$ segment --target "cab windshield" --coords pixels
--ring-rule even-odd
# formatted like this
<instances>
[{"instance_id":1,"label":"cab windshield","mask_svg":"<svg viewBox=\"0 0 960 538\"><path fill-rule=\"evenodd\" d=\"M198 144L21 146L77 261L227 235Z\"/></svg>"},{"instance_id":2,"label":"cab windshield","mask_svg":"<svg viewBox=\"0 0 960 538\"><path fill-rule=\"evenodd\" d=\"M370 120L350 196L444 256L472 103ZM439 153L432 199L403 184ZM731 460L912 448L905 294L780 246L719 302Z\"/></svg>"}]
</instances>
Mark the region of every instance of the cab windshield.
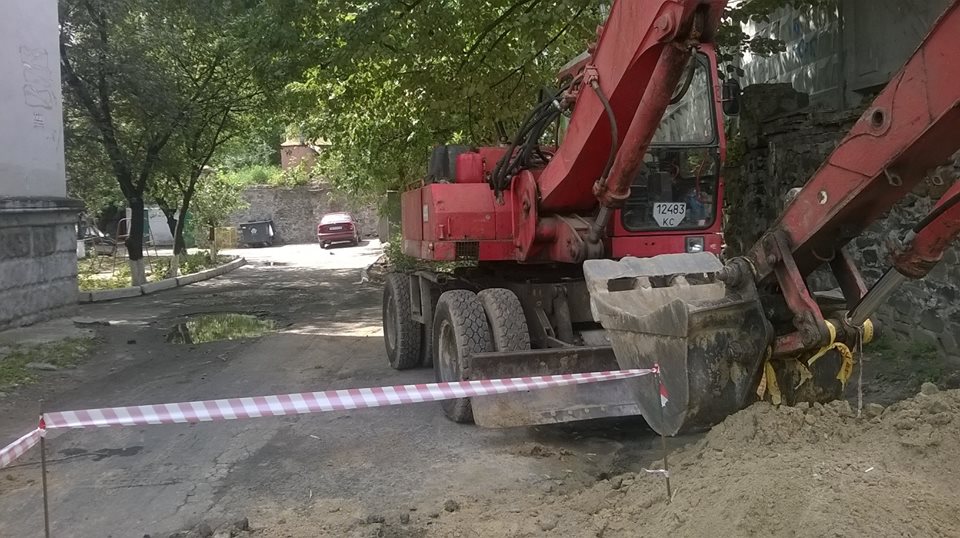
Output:
<instances>
[{"instance_id":1,"label":"cab windshield","mask_svg":"<svg viewBox=\"0 0 960 538\"><path fill-rule=\"evenodd\" d=\"M632 183L631 194L621 212L622 225L629 231L674 230L700 229L710 227L716 218L716 206L719 177L719 153L709 61L705 55L699 54L695 57L692 74L682 78L677 93L683 95L668 108L645 156L643 165Z\"/></svg>"}]
</instances>

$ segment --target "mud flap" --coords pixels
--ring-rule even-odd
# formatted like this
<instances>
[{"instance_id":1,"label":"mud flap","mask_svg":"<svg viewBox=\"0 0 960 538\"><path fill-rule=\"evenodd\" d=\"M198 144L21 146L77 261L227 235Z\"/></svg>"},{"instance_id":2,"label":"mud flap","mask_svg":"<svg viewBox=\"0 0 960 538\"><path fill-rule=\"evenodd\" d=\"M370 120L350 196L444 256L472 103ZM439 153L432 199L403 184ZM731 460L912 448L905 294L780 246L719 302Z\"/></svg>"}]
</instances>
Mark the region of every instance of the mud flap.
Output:
<instances>
[{"instance_id":1,"label":"mud flap","mask_svg":"<svg viewBox=\"0 0 960 538\"><path fill-rule=\"evenodd\" d=\"M639 378L635 378L501 395L471 398L475 424L485 427L506 427L545 424L611 417L640 415L640 407L635 395L640 393ZM617 370L619 367L612 348L608 346L576 347L476 354L470 358L470 379L494 379L527 376Z\"/></svg>"},{"instance_id":2,"label":"mud flap","mask_svg":"<svg viewBox=\"0 0 960 538\"><path fill-rule=\"evenodd\" d=\"M715 276L724 267L716 257L708 253L663 255L651 258L625 258L621 260L589 260L583 265L594 315L608 332L620 368L648 368L659 365L666 396L662 399L657 379L650 376L637 380L635 397L645 419L656 432L667 435L709 428L754 401L764 358L773 338L772 327L765 317L754 284L750 282L731 290Z\"/></svg>"}]
</instances>

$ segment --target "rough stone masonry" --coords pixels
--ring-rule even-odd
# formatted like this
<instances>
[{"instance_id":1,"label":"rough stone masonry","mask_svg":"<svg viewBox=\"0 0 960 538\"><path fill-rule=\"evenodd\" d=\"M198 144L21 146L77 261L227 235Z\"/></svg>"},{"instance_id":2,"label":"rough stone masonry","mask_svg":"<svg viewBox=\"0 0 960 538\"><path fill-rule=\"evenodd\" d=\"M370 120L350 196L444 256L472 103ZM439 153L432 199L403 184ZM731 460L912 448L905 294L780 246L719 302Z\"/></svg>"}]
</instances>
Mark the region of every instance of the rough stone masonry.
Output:
<instances>
[{"instance_id":1,"label":"rough stone masonry","mask_svg":"<svg viewBox=\"0 0 960 538\"><path fill-rule=\"evenodd\" d=\"M861 111L831 112L808 107L806 95L797 92L788 84L762 84L747 87L744 91L741 124L741 138L731 146L726 173L726 233L729 252L734 255L749 247L783 210L785 193L791 188L802 186L832 151L859 116ZM947 355L960 361L960 250L954 245L946 253L942 262L923 280L907 282L880 312L879 317L889 333L934 345ZM909 229L932 209L934 203L960 174L960 162L948 163L923 180L914 191L846 248L856 260L868 285L877 280L889 266L888 238ZM812 276L810 286L821 289L831 283Z\"/></svg>"},{"instance_id":2,"label":"rough stone masonry","mask_svg":"<svg viewBox=\"0 0 960 538\"><path fill-rule=\"evenodd\" d=\"M330 186L320 184L292 187L254 186L245 190L243 196L249 205L231 217L231 224L236 225L251 221L272 220L276 230L278 243L305 243L316 242L316 230L321 217L327 213L341 211L350 212L356 220L363 236L377 233L377 212L375 206L352 203L336 193Z\"/></svg>"}]
</instances>

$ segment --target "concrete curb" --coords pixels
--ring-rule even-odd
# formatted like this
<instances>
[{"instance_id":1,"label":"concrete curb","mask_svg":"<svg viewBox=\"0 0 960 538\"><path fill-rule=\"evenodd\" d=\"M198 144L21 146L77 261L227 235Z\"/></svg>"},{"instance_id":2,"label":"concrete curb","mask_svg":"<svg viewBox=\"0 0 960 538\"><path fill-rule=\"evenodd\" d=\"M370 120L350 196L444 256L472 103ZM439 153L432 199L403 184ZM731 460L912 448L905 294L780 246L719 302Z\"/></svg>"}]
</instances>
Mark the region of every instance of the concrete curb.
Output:
<instances>
[{"instance_id":1,"label":"concrete curb","mask_svg":"<svg viewBox=\"0 0 960 538\"><path fill-rule=\"evenodd\" d=\"M246 258L239 257L223 265L195 273L174 278L169 278L135 287L90 291L82 291L78 293L78 303L90 303L101 302L144 295L149 295L161 291L183 286L197 282L210 279L230 272L246 264Z\"/></svg>"},{"instance_id":2,"label":"concrete curb","mask_svg":"<svg viewBox=\"0 0 960 538\"><path fill-rule=\"evenodd\" d=\"M170 278L150 283L140 286L143 294L146 295L160 291L177 287L177 282L176 278Z\"/></svg>"}]
</instances>

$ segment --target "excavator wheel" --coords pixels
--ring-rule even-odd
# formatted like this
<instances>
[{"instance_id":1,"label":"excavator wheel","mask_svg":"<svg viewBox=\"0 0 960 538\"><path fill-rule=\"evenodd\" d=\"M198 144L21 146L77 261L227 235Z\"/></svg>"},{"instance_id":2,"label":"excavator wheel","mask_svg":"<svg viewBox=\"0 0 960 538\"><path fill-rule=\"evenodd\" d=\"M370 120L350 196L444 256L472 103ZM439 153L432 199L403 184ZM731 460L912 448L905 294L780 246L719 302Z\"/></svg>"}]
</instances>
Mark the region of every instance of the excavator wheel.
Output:
<instances>
[{"instance_id":1,"label":"excavator wheel","mask_svg":"<svg viewBox=\"0 0 960 538\"><path fill-rule=\"evenodd\" d=\"M384 338L388 359L392 368L399 370L414 368L420 364L421 332L422 328L411 318L412 312L410 294L409 276L399 273L387 274L384 288L382 312Z\"/></svg>"},{"instance_id":2,"label":"excavator wheel","mask_svg":"<svg viewBox=\"0 0 960 538\"><path fill-rule=\"evenodd\" d=\"M502 352L510 352L531 349L528 326L519 299L512 290L501 288L491 288L480 291L478 295L490 324L492 337L495 351Z\"/></svg>"},{"instance_id":3,"label":"excavator wheel","mask_svg":"<svg viewBox=\"0 0 960 538\"><path fill-rule=\"evenodd\" d=\"M437 381L442 382L468 380L471 355L493 350L493 340L481 300L474 292L467 290L449 290L441 295L437 304L433 326L433 363ZM441 405L448 418L459 423L468 423L473 421L473 414L469 397L442 401Z\"/></svg>"}]
</instances>

